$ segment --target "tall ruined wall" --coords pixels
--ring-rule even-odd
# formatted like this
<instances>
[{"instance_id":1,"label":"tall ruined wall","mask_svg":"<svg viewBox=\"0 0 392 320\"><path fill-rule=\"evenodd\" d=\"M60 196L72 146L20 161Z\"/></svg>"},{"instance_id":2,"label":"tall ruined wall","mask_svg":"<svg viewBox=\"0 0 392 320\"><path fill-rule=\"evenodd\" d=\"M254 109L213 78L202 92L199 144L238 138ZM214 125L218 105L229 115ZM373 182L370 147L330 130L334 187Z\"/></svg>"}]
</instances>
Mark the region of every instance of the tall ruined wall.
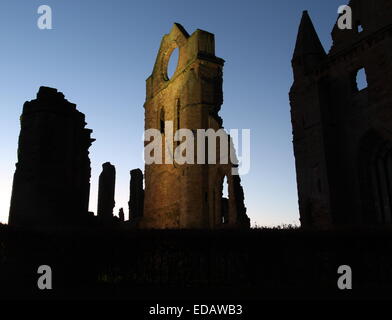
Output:
<instances>
[{"instance_id":1,"label":"tall ruined wall","mask_svg":"<svg viewBox=\"0 0 392 320\"><path fill-rule=\"evenodd\" d=\"M115 167L109 162L102 164L102 171L99 178L98 203L97 212L100 219L104 221L111 221L113 218L113 210L115 206L115 192L116 172Z\"/></svg>"},{"instance_id":2,"label":"tall ruined wall","mask_svg":"<svg viewBox=\"0 0 392 320\"><path fill-rule=\"evenodd\" d=\"M335 26L332 32L333 45L328 55L323 49L307 13L302 18L293 59L294 81L290 94L300 211L302 226L320 226L366 224L388 224L392 222L392 81L392 8L390 0L372 1L357 0L349 2L353 15L353 30L342 30ZM363 68L366 74L367 87L363 89L358 87L357 78L358 71Z\"/></svg>"},{"instance_id":3,"label":"tall ruined wall","mask_svg":"<svg viewBox=\"0 0 392 320\"><path fill-rule=\"evenodd\" d=\"M88 150L94 140L90 138L92 130L84 128L86 124L84 114L76 110L76 105L69 102L65 99L63 94L52 88L41 87L37 95L37 99L25 103L21 119L21 128L18 149L18 160L14 177L9 220L10 225L35 226L69 224L81 224L88 214L91 169Z\"/></svg>"},{"instance_id":4,"label":"tall ruined wall","mask_svg":"<svg viewBox=\"0 0 392 320\"><path fill-rule=\"evenodd\" d=\"M163 145L165 149L165 138L164 125L166 121L173 121L173 131L182 128L190 129L195 133L197 129L206 129L211 128L215 130L222 128L222 120L218 114L223 101L222 84L222 70L224 61L215 56L214 35L198 29L190 36L181 25L175 24L170 33L163 37L152 74L147 80L147 93L145 105L145 129L156 129L162 132ZM230 217L226 223L232 226L249 226L249 220L246 215L243 205L243 191L234 186L234 180L231 174L232 164L221 165L193 164L186 164L180 165L175 162L171 164L147 164L145 168L145 191L144 214L141 226L148 228L214 228L222 225L221 212L223 178L227 176L229 183L229 213ZM167 69L170 57L175 48L179 48L179 58L177 68L173 76L169 79ZM237 207L241 208L240 214L237 213ZM238 201L242 202L242 206L237 206ZM169 152L174 153L174 148ZM174 147L178 145L175 141Z\"/></svg>"}]
</instances>

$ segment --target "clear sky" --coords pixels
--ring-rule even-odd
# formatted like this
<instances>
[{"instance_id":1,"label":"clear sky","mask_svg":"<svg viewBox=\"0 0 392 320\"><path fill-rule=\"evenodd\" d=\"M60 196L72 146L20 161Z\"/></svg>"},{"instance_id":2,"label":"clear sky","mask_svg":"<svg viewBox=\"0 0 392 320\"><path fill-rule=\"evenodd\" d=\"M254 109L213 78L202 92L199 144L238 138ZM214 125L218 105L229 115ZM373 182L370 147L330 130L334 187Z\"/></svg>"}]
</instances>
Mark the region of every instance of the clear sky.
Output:
<instances>
[{"instance_id":1,"label":"clear sky","mask_svg":"<svg viewBox=\"0 0 392 320\"><path fill-rule=\"evenodd\" d=\"M221 113L225 128L251 129L251 169L249 174L242 177L248 213L254 224L271 226L286 223L299 223L299 219L288 93L292 82L291 59L302 11L308 9L324 47L328 50L331 44L330 32L337 18L337 10L346 0L200 0L196 1L180 0L2 0L0 5L0 222L7 222L19 131L19 119L24 101L34 99L39 87L43 85L57 88L86 115L88 127L94 130L93 137L97 139L90 150L92 165L92 181L90 209L96 213L98 181L102 163L109 161L117 168L116 209L124 207L127 216L127 203L129 195L129 170L143 166L142 154L143 148L142 137L144 121L145 80L151 73L162 36L170 31L174 22L181 23L190 34L198 28L216 34L216 55L226 60L224 71L224 102ZM40 5L50 5L53 11L53 30L39 30L37 26L37 10Z\"/></svg>"}]
</instances>

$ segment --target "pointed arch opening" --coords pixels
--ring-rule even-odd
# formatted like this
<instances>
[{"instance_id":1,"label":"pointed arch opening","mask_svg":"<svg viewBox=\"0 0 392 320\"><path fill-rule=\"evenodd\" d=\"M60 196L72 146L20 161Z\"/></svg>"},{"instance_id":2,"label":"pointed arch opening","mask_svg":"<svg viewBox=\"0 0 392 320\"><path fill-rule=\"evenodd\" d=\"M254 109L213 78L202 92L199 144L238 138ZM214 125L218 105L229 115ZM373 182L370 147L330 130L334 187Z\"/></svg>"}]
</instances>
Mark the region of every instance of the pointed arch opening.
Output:
<instances>
[{"instance_id":1,"label":"pointed arch opening","mask_svg":"<svg viewBox=\"0 0 392 320\"><path fill-rule=\"evenodd\" d=\"M219 217L219 221L222 225L230 223L229 222L229 197L230 199L229 192L229 188L228 179L226 175L221 179L220 190L220 206Z\"/></svg>"}]
</instances>

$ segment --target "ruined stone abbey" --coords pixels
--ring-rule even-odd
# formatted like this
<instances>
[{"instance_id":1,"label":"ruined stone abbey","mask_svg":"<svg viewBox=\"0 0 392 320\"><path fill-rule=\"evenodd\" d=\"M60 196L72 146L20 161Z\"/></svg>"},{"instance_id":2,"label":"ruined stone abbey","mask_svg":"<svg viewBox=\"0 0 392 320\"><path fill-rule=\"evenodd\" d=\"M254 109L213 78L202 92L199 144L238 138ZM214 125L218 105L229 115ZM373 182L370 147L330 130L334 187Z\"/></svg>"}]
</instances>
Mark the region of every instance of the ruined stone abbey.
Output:
<instances>
[{"instance_id":1,"label":"ruined stone abbey","mask_svg":"<svg viewBox=\"0 0 392 320\"><path fill-rule=\"evenodd\" d=\"M36 100L26 102L21 120L21 132L19 141L18 160L14 181L9 221L12 225L35 226L42 225L87 224L93 222L93 214L88 211L90 183L90 161L88 157L88 149L93 141L90 137L91 130L85 128L84 116L55 89L41 87ZM145 180L141 169L131 170L129 210L130 219L126 224L135 228L162 229L189 229L250 228L250 223L244 203L244 195L239 176L232 174L232 169L239 165L230 161L228 163L204 164L145 164ZM184 127L193 131L200 129L218 130L223 128L219 112L223 101L222 76L224 60L215 56L214 35L199 29L190 36L181 25L175 23L171 32L163 37L152 74L147 80L147 90L145 107L145 130L153 128L162 131L162 140L166 143L164 126L167 120L175 124L174 131ZM116 170L112 164L105 163L99 179L98 223L109 224L123 220L124 212L120 210L119 218L114 218ZM169 79L167 72L170 57L175 48L179 48L179 61L174 75ZM224 198L222 194L224 179L227 179L229 198ZM219 154L220 143L215 143ZM173 145L180 144L173 141Z\"/></svg>"},{"instance_id":2,"label":"ruined stone abbey","mask_svg":"<svg viewBox=\"0 0 392 320\"><path fill-rule=\"evenodd\" d=\"M303 12L292 60L294 79L290 92L291 116L301 225L305 227L318 227L384 225L392 223L392 0L352 0L349 4L353 15L352 28L342 29L336 23L332 32L333 45L328 53L324 50L307 11ZM88 150L93 140L90 136L92 131L85 128L85 116L56 89L41 87L35 100L25 103L22 114L17 163L13 187L9 223L23 226L76 224L98 222L104 224L121 223L132 228L159 229L196 229L249 228L251 224L246 212L240 177L231 171L239 165L234 161L212 164L146 163L144 173L139 169L131 170L129 209L129 221L124 221L124 210L120 210L119 218L114 217L116 169L109 163L105 163L99 181L98 218L88 211L91 169ZM222 83L224 60L215 55L214 34L197 29L191 36L180 24L174 24L170 32L163 37L151 75L146 81L145 130L154 129L160 132L164 149L163 158L171 157L181 141L167 141L166 121L173 123L171 131L185 128L194 132L200 129L223 129L223 119L218 115L223 101ZM172 77L167 74L169 61L174 49L179 49L178 65ZM223 182L228 181L228 198L223 197ZM209 140L202 145L196 143L193 149L208 148ZM215 143L218 155L222 145ZM365 75L361 82L360 74Z\"/></svg>"}]
</instances>

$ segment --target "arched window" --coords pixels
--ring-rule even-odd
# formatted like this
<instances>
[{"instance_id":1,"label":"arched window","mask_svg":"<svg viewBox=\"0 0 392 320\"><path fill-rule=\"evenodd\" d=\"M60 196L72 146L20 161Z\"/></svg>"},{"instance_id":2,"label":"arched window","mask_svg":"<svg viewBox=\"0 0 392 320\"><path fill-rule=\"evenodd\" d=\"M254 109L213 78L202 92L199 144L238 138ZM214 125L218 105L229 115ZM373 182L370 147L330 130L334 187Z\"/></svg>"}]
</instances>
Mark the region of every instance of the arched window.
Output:
<instances>
[{"instance_id":1,"label":"arched window","mask_svg":"<svg viewBox=\"0 0 392 320\"><path fill-rule=\"evenodd\" d=\"M358 69L354 74L353 85L354 92L357 92L365 89L368 87L367 76L365 68L360 68L362 69Z\"/></svg>"}]
</instances>

